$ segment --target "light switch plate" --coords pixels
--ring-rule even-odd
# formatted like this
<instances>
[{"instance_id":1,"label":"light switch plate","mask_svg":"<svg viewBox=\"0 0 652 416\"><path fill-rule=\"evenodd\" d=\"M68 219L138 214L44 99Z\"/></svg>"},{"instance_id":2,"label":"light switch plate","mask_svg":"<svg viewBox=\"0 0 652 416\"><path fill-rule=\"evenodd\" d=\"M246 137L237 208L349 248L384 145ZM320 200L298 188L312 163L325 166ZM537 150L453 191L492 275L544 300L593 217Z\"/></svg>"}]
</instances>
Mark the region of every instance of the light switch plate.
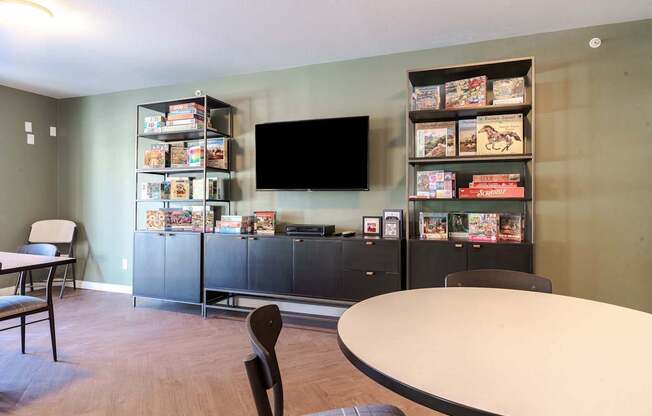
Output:
<instances>
[{"instance_id":1,"label":"light switch plate","mask_svg":"<svg viewBox=\"0 0 652 416\"><path fill-rule=\"evenodd\" d=\"M25 124L25 132L27 133L31 133L32 131L32 122L28 121L25 121L24 126Z\"/></svg>"},{"instance_id":2,"label":"light switch plate","mask_svg":"<svg viewBox=\"0 0 652 416\"><path fill-rule=\"evenodd\" d=\"M34 145L34 134L27 134L27 144Z\"/></svg>"},{"instance_id":3,"label":"light switch plate","mask_svg":"<svg viewBox=\"0 0 652 416\"><path fill-rule=\"evenodd\" d=\"M56 127L50 126L50 136L52 137L56 137L57 133L56 132Z\"/></svg>"}]
</instances>

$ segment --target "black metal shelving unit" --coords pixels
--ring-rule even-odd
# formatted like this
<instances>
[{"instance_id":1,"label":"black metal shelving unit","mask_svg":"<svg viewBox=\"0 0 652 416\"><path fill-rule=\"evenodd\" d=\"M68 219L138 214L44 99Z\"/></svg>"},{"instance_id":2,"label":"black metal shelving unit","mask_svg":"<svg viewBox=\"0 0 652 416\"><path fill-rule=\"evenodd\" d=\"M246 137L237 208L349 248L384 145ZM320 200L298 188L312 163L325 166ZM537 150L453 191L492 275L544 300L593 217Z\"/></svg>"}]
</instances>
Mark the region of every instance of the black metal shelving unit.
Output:
<instances>
[{"instance_id":1,"label":"black metal shelving unit","mask_svg":"<svg viewBox=\"0 0 652 416\"><path fill-rule=\"evenodd\" d=\"M406 114L406 175L407 215L405 232L408 239L407 260L408 288L442 286L445 274L462 269L485 265L489 268L518 269L533 272L534 210L535 204L534 177L535 155L535 73L533 57L504 60L446 67L409 70L407 74L408 100ZM436 158L415 158L415 123L445 121L457 121L485 115L517 114L524 114L524 154L463 156ZM418 231L419 211L441 212L504 212L523 213L525 217L525 241L521 243L515 242L479 243L464 241L420 240ZM446 82L484 75L490 80L514 77L525 77L525 98L522 104L487 105L471 108L420 110L411 110L411 97L414 86L440 85ZM416 173L421 170L443 170L457 172L457 188L468 185L472 174L505 173L520 173L525 189L525 198L502 198L468 199L453 198L441 199L416 197ZM430 273L438 276L428 281L421 276ZM488 102L490 102L490 92L488 88ZM493 262L489 253L497 260Z\"/></svg>"},{"instance_id":2,"label":"black metal shelving unit","mask_svg":"<svg viewBox=\"0 0 652 416\"><path fill-rule=\"evenodd\" d=\"M233 136L233 107L227 103L207 95L196 96L139 104L136 113L135 155L134 248L133 302L135 307L137 297L177 302L202 306L203 315L203 235L206 231L207 222L206 207L219 204L229 215L231 212L231 198L232 166L229 150L226 154L227 169L215 168L206 166L207 156L207 140L214 138L225 138L228 142ZM146 205L168 208L180 204L189 205L202 204L202 231L161 231L147 230L144 226ZM152 168L143 167L144 148L147 143L171 143L173 142L199 143L203 149L202 166ZM194 103L204 106L204 128L198 129L178 130L171 132L144 133L141 128L146 115L168 114L170 105ZM140 183L150 178L163 181L180 176L187 176L191 179L203 179L204 190L202 199L140 199ZM163 250L154 251L157 246L157 241L144 241L139 245L139 239L160 238L190 250L184 254L187 259L169 259L175 255L164 243ZM224 199L208 199L208 178L220 176L225 178ZM174 268L174 278L167 292L166 281L169 272L168 268ZM188 247L184 247L185 241L171 240L175 236L182 238L192 238ZM184 260L194 265L186 273L183 269ZM151 282L152 290L148 289ZM210 127L208 121L210 117L211 123Z\"/></svg>"}]
</instances>

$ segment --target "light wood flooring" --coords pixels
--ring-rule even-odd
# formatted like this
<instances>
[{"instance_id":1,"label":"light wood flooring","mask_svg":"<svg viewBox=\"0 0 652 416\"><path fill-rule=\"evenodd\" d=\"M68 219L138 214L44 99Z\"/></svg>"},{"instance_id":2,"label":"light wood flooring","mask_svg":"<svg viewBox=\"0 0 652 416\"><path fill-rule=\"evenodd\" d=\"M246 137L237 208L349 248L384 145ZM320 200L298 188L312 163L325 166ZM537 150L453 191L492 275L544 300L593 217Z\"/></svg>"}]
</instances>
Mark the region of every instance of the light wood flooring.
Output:
<instances>
[{"instance_id":1,"label":"light wood flooring","mask_svg":"<svg viewBox=\"0 0 652 416\"><path fill-rule=\"evenodd\" d=\"M211 311L208 320L199 317L199 308L143 300L135 310L131 305L131 296L83 290L70 291L55 306L59 362L52 362L47 321L27 327L27 355L20 355L19 329L0 332L0 414L50 416L127 415L131 416L200 415L255 415L255 410L241 360L250 352L242 315L233 316ZM339 350L334 330L312 329L303 326L285 325L277 349L284 383L286 415L298 415L338 407L369 403L391 403L401 408L409 415L432 415L436 413L402 398L370 380L351 365Z\"/></svg>"}]
</instances>

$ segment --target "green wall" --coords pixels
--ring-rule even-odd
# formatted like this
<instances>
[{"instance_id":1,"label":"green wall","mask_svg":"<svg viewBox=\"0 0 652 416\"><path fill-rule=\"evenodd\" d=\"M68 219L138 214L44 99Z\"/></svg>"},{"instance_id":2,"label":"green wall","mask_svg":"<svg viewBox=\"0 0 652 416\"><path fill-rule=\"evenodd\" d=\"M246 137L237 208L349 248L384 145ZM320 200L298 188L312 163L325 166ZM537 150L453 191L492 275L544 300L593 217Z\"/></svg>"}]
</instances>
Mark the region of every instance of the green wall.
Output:
<instances>
[{"instance_id":1,"label":"green wall","mask_svg":"<svg viewBox=\"0 0 652 416\"><path fill-rule=\"evenodd\" d=\"M135 111L137 103L191 95L197 87L236 106L235 129L237 140L236 176L238 191L237 213L248 214L257 209L277 209L280 221L335 223L341 229L360 229L361 216L379 214L383 208L404 206L406 69L442 66L533 55L536 60L536 248L536 272L553 279L555 291L652 311L651 216L652 208L650 162L652 139L652 20L544 34L239 76L194 83L63 100L59 104L60 214L82 224L82 243L78 252L88 258L84 279L130 285L131 271L119 268L122 257L131 260L133 208ZM256 122L367 114L371 116L370 153L370 192L255 192L253 134ZM602 38L603 46L596 50L588 48L588 40L596 35Z\"/></svg>"},{"instance_id":2,"label":"green wall","mask_svg":"<svg viewBox=\"0 0 652 416\"><path fill-rule=\"evenodd\" d=\"M57 217L57 139L49 136L49 126L56 126L57 112L57 100L47 97L10 88L0 85L0 175L2 185L0 189L0 251L12 251L25 242L29 232L29 225L37 220ZM27 144L24 121L31 121L35 140L34 146ZM15 284L15 276L0 277L0 288Z\"/></svg>"}]
</instances>

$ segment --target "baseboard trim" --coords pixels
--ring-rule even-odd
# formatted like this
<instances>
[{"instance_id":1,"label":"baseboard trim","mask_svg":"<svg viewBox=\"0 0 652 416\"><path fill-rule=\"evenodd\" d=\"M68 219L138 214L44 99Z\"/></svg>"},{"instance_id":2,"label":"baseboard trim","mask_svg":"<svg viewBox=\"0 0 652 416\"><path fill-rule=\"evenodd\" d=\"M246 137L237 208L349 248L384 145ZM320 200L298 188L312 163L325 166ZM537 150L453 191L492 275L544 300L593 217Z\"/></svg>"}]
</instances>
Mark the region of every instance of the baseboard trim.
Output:
<instances>
[{"instance_id":1,"label":"baseboard trim","mask_svg":"<svg viewBox=\"0 0 652 416\"><path fill-rule=\"evenodd\" d=\"M132 286L128 285L123 285L107 283L100 282L86 281L77 281L76 283L78 288L90 290L94 290L107 292L128 294L132 294ZM66 286L72 287L72 282L67 282Z\"/></svg>"}]
</instances>

